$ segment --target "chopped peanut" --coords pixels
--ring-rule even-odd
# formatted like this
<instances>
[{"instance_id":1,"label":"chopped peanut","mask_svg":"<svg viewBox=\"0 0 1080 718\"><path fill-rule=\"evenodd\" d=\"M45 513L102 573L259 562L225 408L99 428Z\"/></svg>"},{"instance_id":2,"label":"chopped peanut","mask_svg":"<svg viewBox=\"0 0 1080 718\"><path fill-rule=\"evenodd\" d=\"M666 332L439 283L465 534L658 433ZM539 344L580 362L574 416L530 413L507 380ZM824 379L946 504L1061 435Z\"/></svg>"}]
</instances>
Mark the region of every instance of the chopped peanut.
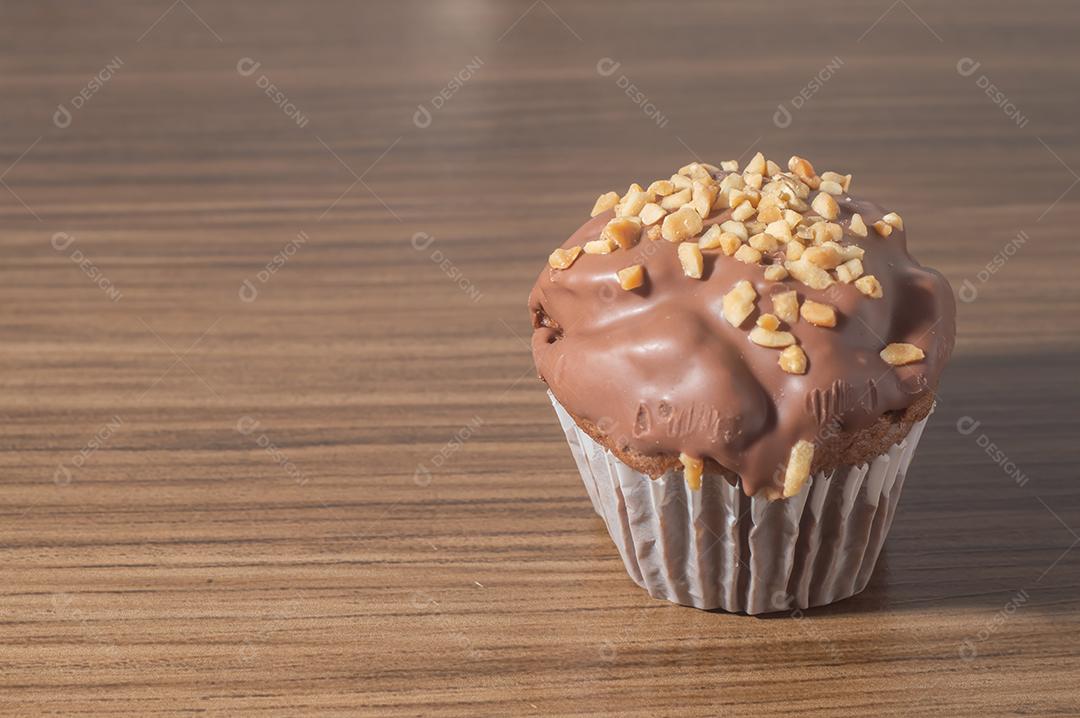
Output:
<instances>
[{"instance_id":1,"label":"chopped peanut","mask_svg":"<svg viewBox=\"0 0 1080 718\"><path fill-rule=\"evenodd\" d=\"M548 264L555 269L566 269L571 266L582 251L581 246L574 246L567 249L559 248L553 251L549 257Z\"/></svg>"},{"instance_id":2,"label":"chopped peanut","mask_svg":"<svg viewBox=\"0 0 1080 718\"><path fill-rule=\"evenodd\" d=\"M780 319L789 324L793 324L798 320L799 314L799 304L796 290L789 290L771 295L774 312Z\"/></svg>"},{"instance_id":3,"label":"chopped peanut","mask_svg":"<svg viewBox=\"0 0 1080 718\"><path fill-rule=\"evenodd\" d=\"M738 164L737 160L730 160L721 162L721 167L724 171L733 172L738 172Z\"/></svg>"},{"instance_id":4,"label":"chopped peanut","mask_svg":"<svg viewBox=\"0 0 1080 718\"><path fill-rule=\"evenodd\" d=\"M795 344L795 338L790 332L770 330L756 326L750 331L749 336L750 341L760 346L768 348L783 348Z\"/></svg>"},{"instance_id":5,"label":"chopped peanut","mask_svg":"<svg viewBox=\"0 0 1080 718\"><path fill-rule=\"evenodd\" d=\"M744 170L744 175L746 172L762 174L766 171L766 160L764 156L761 152L757 152L749 162Z\"/></svg>"},{"instance_id":6,"label":"chopped peanut","mask_svg":"<svg viewBox=\"0 0 1080 718\"><path fill-rule=\"evenodd\" d=\"M594 217L615 207L619 200L619 195L613 191L600 195L597 199L591 212L590 216Z\"/></svg>"},{"instance_id":7,"label":"chopped peanut","mask_svg":"<svg viewBox=\"0 0 1080 718\"><path fill-rule=\"evenodd\" d=\"M625 290L632 290L641 286L644 281L644 267L638 263L618 271L617 276L621 287Z\"/></svg>"},{"instance_id":8,"label":"chopped peanut","mask_svg":"<svg viewBox=\"0 0 1080 718\"><path fill-rule=\"evenodd\" d=\"M837 250L830 246L825 245L823 246L813 246L806 249L802 255L802 260L807 261L823 269L833 269L843 263L843 259Z\"/></svg>"},{"instance_id":9,"label":"chopped peanut","mask_svg":"<svg viewBox=\"0 0 1080 718\"><path fill-rule=\"evenodd\" d=\"M656 180L650 184L646 191L660 197L664 197L672 194L675 190L674 184L669 180Z\"/></svg>"},{"instance_id":10,"label":"chopped peanut","mask_svg":"<svg viewBox=\"0 0 1080 718\"><path fill-rule=\"evenodd\" d=\"M749 200L745 200L734 209L731 214L732 219L739 221L744 221L752 217L757 212Z\"/></svg>"},{"instance_id":11,"label":"chopped peanut","mask_svg":"<svg viewBox=\"0 0 1080 718\"><path fill-rule=\"evenodd\" d=\"M584 243L584 254L595 255L608 254L612 252L616 246L613 240L609 238L603 238Z\"/></svg>"},{"instance_id":12,"label":"chopped peanut","mask_svg":"<svg viewBox=\"0 0 1080 718\"><path fill-rule=\"evenodd\" d=\"M732 256L736 253L742 244L742 240L735 234L728 232L722 232L719 239L720 246L725 255Z\"/></svg>"},{"instance_id":13,"label":"chopped peanut","mask_svg":"<svg viewBox=\"0 0 1080 718\"><path fill-rule=\"evenodd\" d=\"M698 240L698 244L699 248L704 250L715 249L721 246L720 238L722 234L719 226L714 224L708 227Z\"/></svg>"},{"instance_id":14,"label":"chopped peanut","mask_svg":"<svg viewBox=\"0 0 1080 718\"><path fill-rule=\"evenodd\" d=\"M881 298L883 294L882 286L874 275L865 275L855 280L854 283L857 289L865 295L872 298Z\"/></svg>"},{"instance_id":15,"label":"chopped peanut","mask_svg":"<svg viewBox=\"0 0 1080 718\"><path fill-rule=\"evenodd\" d=\"M826 289L835 282L827 271L803 258L793 261L788 261L783 264L793 278L812 288L820 290Z\"/></svg>"},{"instance_id":16,"label":"chopped peanut","mask_svg":"<svg viewBox=\"0 0 1080 718\"><path fill-rule=\"evenodd\" d=\"M777 265L770 265L765 268L764 273L765 278L770 281L781 281L786 278L787 278L788 274L787 270L781 265L775 264Z\"/></svg>"},{"instance_id":17,"label":"chopped peanut","mask_svg":"<svg viewBox=\"0 0 1080 718\"><path fill-rule=\"evenodd\" d=\"M690 204L704 220L710 213L717 194L717 189L716 184L694 181L692 188L692 198Z\"/></svg>"},{"instance_id":18,"label":"chopped peanut","mask_svg":"<svg viewBox=\"0 0 1080 718\"><path fill-rule=\"evenodd\" d=\"M646 234L647 238L651 240L658 240L662 238L661 227L655 224L647 228Z\"/></svg>"},{"instance_id":19,"label":"chopped peanut","mask_svg":"<svg viewBox=\"0 0 1080 718\"><path fill-rule=\"evenodd\" d=\"M734 327L739 327L754 310L757 295L752 285L747 280L741 280L727 293L722 297L722 312L725 319Z\"/></svg>"},{"instance_id":20,"label":"chopped peanut","mask_svg":"<svg viewBox=\"0 0 1080 718\"><path fill-rule=\"evenodd\" d=\"M788 373L795 374L805 374L807 366L807 358L805 353L802 348L797 345L793 345L785 348L781 353L778 362L782 370Z\"/></svg>"},{"instance_id":21,"label":"chopped peanut","mask_svg":"<svg viewBox=\"0 0 1080 718\"><path fill-rule=\"evenodd\" d=\"M889 343L880 353L881 358L887 363L893 366L900 366L919 361L926 357L922 349L910 343Z\"/></svg>"},{"instance_id":22,"label":"chopped peanut","mask_svg":"<svg viewBox=\"0 0 1080 718\"><path fill-rule=\"evenodd\" d=\"M894 228L883 220L879 220L872 225L879 235L883 237L887 237L890 236Z\"/></svg>"},{"instance_id":23,"label":"chopped peanut","mask_svg":"<svg viewBox=\"0 0 1080 718\"><path fill-rule=\"evenodd\" d=\"M667 211L675 211L691 201L693 191L689 188L685 188L662 198L660 204L663 209Z\"/></svg>"},{"instance_id":24,"label":"chopped peanut","mask_svg":"<svg viewBox=\"0 0 1080 718\"><path fill-rule=\"evenodd\" d=\"M868 233L867 228L863 219L859 213L854 213L849 223L849 229L855 236L866 237Z\"/></svg>"},{"instance_id":25,"label":"chopped peanut","mask_svg":"<svg viewBox=\"0 0 1080 718\"><path fill-rule=\"evenodd\" d=\"M779 242L777 238L767 233L759 233L750 238L748 244L753 248L763 253L775 251L779 246Z\"/></svg>"},{"instance_id":26,"label":"chopped peanut","mask_svg":"<svg viewBox=\"0 0 1080 718\"><path fill-rule=\"evenodd\" d=\"M702 230L703 224L702 218L693 207L684 206L665 217L662 224L662 235L664 239L673 242L680 242L692 238Z\"/></svg>"},{"instance_id":27,"label":"chopped peanut","mask_svg":"<svg viewBox=\"0 0 1080 718\"><path fill-rule=\"evenodd\" d=\"M722 231L731 233L736 235L744 242L748 240L749 234L746 227L743 222L731 220L729 220L722 223L720 227Z\"/></svg>"},{"instance_id":28,"label":"chopped peanut","mask_svg":"<svg viewBox=\"0 0 1080 718\"><path fill-rule=\"evenodd\" d=\"M903 230L904 226L902 218L896 212L891 212L883 215L882 221L896 229Z\"/></svg>"},{"instance_id":29,"label":"chopped peanut","mask_svg":"<svg viewBox=\"0 0 1080 718\"><path fill-rule=\"evenodd\" d=\"M653 225L668 213L659 204L653 203L647 203L638 215L644 225Z\"/></svg>"},{"instance_id":30,"label":"chopped peanut","mask_svg":"<svg viewBox=\"0 0 1080 718\"><path fill-rule=\"evenodd\" d=\"M615 207L616 217L633 217L637 216L644 206L656 199L653 195L640 188L640 185L633 185Z\"/></svg>"},{"instance_id":31,"label":"chopped peanut","mask_svg":"<svg viewBox=\"0 0 1080 718\"><path fill-rule=\"evenodd\" d=\"M807 299L803 303L800 309L800 313L803 319L816 326L821 327L835 327L836 323L836 312L833 306Z\"/></svg>"},{"instance_id":32,"label":"chopped peanut","mask_svg":"<svg viewBox=\"0 0 1080 718\"><path fill-rule=\"evenodd\" d=\"M780 321L776 315L768 313L760 315L756 322L756 326L757 326L769 331L776 331L780 325Z\"/></svg>"},{"instance_id":33,"label":"chopped peanut","mask_svg":"<svg viewBox=\"0 0 1080 718\"><path fill-rule=\"evenodd\" d=\"M602 230L600 238L610 240L623 249L628 249L634 245L640 237L642 229L641 220L636 217L618 217L609 221Z\"/></svg>"},{"instance_id":34,"label":"chopped peanut","mask_svg":"<svg viewBox=\"0 0 1080 718\"><path fill-rule=\"evenodd\" d=\"M678 245L678 256L685 275L692 278L699 279L702 277L703 267L703 257L700 249L697 244L690 242L685 242Z\"/></svg>"},{"instance_id":35,"label":"chopped peanut","mask_svg":"<svg viewBox=\"0 0 1080 718\"><path fill-rule=\"evenodd\" d=\"M827 220L835 220L839 215L839 206L829 193L819 192L811 203L811 207L818 214Z\"/></svg>"},{"instance_id":36,"label":"chopped peanut","mask_svg":"<svg viewBox=\"0 0 1080 718\"><path fill-rule=\"evenodd\" d=\"M701 487L701 482L704 464L703 460L693 458L685 453L680 453L679 457L684 469L684 477L688 485L691 490L699 490Z\"/></svg>"},{"instance_id":37,"label":"chopped peanut","mask_svg":"<svg viewBox=\"0 0 1080 718\"><path fill-rule=\"evenodd\" d=\"M839 195L843 194L843 189L841 185L835 181L823 180L819 186L820 191L832 195Z\"/></svg>"},{"instance_id":38,"label":"chopped peanut","mask_svg":"<svg viewBox=\"0 0 1080 718\"><path fill-rule=\"evenodd\" d=\"M747 264L759 264L763 257L762 252L748 245L741 245L734 254L734 258Z\"/></svg>"},{"instance_id":39,"label":"chopped peanut","mask_svg":"<svg viewBox=\"0 0 1080 718\"><path fill-rule=\"evenodd\" d=\"M804 440L799 440L791 450L785 473L783 495L786 498L796 495L809 478L814 454L814 446L811 442Z\"/></svg>"},{"instance_id":40,"label":"chopped peanut","mask_svg":"<svg viewBox=\"0 0 1080 718\"><path fill-rule=\"evenodd\" d=\"M836 268L837 278L842 282L846 284L850 284L863 275L863 267L860 259L855 258L848 261Z\"/></svg>"}]
</instances>

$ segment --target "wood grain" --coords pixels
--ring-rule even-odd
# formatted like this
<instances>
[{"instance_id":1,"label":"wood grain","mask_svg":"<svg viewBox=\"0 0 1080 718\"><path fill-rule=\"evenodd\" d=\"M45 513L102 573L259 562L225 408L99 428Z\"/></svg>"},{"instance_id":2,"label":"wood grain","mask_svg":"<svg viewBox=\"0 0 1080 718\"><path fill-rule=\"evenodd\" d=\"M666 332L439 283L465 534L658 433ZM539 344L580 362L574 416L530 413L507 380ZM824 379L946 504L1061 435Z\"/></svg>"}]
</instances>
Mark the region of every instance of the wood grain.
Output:
<instances>
[{"instance_id":1,"label":"wood grain","mask_svg":"<svg viewBox=\"0 0 1080 718\"><path fill-rule=\"evenodd\" d=\"M0 7L0 86L5 98L0 148L3 261L0 265L0 711L6 714L537 715L1077 715L1080 711L1080 494L1076 480L1080 293L1072 269L1080 258L1080 141L1077 137L1080 7L1071 2L866 2L711 4L521 2L65 3L57 0ZM578 225L598 192L668 171L698 154L722 159L754 148L849 169L864 192L902 210L917 255L978 295L960 306L960 342L875 579L863 596L800 616L763 619L699 612L651 600L628 579L582 487L528 355L525 296L548 251ZM84 103L71 101L111 61L117 69ZM1012 242L1014 251L983 280L978 273ZM983 76L1009 99L1004 108L981 87ZM71 108L68 127L53 123L59 103ZM956 70L963 57L982 63L969 77ZM792 115L784 128L772 120L782 102ZM240 299L245 279L258 291L253 302Z\"/></svg>"}]
</instances>

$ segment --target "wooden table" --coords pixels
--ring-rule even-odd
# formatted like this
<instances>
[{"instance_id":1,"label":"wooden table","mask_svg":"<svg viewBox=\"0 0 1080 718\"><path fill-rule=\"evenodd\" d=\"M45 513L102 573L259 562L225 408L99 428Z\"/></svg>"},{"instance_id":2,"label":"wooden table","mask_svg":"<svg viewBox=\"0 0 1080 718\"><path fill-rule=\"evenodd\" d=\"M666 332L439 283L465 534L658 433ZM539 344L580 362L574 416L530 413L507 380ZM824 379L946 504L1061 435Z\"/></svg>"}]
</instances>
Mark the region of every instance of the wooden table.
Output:
<instances>
[{"instance_id":1,"label":"wooden table","mask_svg":"<svg viewBox=\"0 0 1080 718\"><path fill-rule=\"evenodd\" d=\"M1077 485L1080 171L1078 4L897 1L759 4L514 2L56 2L6 3L0 13L2 47L0 391L0 710L8 714L543 715L1080 715L1080 489ZM756 618L700 612L651 600L630 581L589 503L529 357L526 295L548 252L581 222L598 192L666 173L693 158L745 157L756 148L783 159L793 152L854 173L861 191L903 212L917 257L943 270L960 291L959 344L872 586L858 598L796 617Z\"/></svg>"}]
</instances>

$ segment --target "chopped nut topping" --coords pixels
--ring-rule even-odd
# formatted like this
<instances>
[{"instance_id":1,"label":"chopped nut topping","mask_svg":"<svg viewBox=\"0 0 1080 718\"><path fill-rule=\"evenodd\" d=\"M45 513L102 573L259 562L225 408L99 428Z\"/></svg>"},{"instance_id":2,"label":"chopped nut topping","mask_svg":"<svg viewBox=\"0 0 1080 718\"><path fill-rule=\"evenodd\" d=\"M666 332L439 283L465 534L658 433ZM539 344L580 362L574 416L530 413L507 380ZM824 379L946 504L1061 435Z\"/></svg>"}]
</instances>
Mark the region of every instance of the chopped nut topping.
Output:
<instances>
[{"instance_id":1,"label":"chopped nut topping","mask_svg":"<svg viewBox=\"0 0 1080 718\"><path fill-rule=\"evenodd\" d=\"M762 252L748 245L741 245L733 255L735 259L748 264L759 264L763 257Z\"/></svg>"},{"instance_id":2,"label":"chopped nut topping","mask_svg":"<svg viewBox=\"0 0 1080 718\"><path fill-rule=\"evenodd\" d=\"M801 179L804 178L812 178L816 174L812 165L809 161L801 157L793 155L789 160L788 165L789 170Z\"/></svg>"},{"instance_id":3,"label":"chopped nut topping","mask_svg":"<svg viewBox=\"0 0 1080 718\"><path fill-rule=\"evenodd\" d=\"M864 270L860 259L854 258L837 267L836 271L838 280L848 285L857 279L862 276Z\"/></svg>"},{"instance_id":4,"label":"chopped nut topping","mask_svg":"<svg viewBox=\"0 0 1080 718\"><path fill-rule=\"evenodd\" d=\"M767 313L760 315L755 325L769 331L774 331L778 329L780 325L780 321L776 315Z\"/></svg>"},{"instance_id":5,"label":"chopped nut topping","mask_svg":"<svg viewBox=\"0 0 1080 718\"><path fill-rule=\"evenodd\" d=\"M684 175L676 174L671 176L670 180L676 190L691 189L692 185L692 180Z\"/></svg>"},{"instance_id":6,"label":"chopped nut topping","mask_svg":"<svg viewBox=\"0 0 1080 718\"><path fill-rule=\"evenodd\" d=\"M883 215L882 221L896 229L903 230L904 226L902 218L896 212L891 212Z\"/></svg>"},{"instance_id":7,"label":"chopped nut topping","mask_svg":"<svg viewBox=\"0 0 1080 718\"><path fill-rule=\"evenodd\" d=\"M811 203L811 206L813 210L827 220L835 220L839 215L839 206L830 194L823 192L819 192Z\"/></svg>"},{"instance_id":8,"label":"chopped nut topping","mask_svg":"<svg viewBox=\"0 0 1080 718\"><path fill-rule=\"evenodd\" d=\"M636 217L618 217L609 221L602 230L600 239L609 239L623 249L628 249L634 245L640 237L642 229L641 220Z\"/></svg>"},{"instance_id":9,"label":"chopped nut topping","mask_svg":"<svg viewBox=\"0 0 1080 718\"><path fill-rule=\"evenodd\" d=\"M766 223L766 224L783 219L783 210L778 206L772 203L767 204L763 201L759 204L758 213L758 220Z\"/></svg>"},{"instance_id":10,"label":"chopped nut topping","mask_svg":"<svg viewBox=\"0 0 1080 718\"><path fill-rule=\"evenodd\" d=\"M747 186L756 189L760 189L763 182L763 176L761 173L744 171L743 176L745 182Z\"/></svg>"},{"instance_id":11,"label":"chopped nut topping","mask_svg":"<svg viewBox=\"0 0 1080 718\"><path fill-rule=\"evenodd\" d=\"M703 225L702 217L696 210L691 207L684 206L664 218L662 225L662 235L664 239L673 242L680 242L691 238L701 232Z\"/></svg>"},{"instance_id":12,"label":"chopped nut topping","mask_svg":"<svg viewBox=\"0 0 1080 718\"><path fill-rule=\"evenodd\" d=\"M644 281L644 270L643 266L639 264L635 264L618 271L617 276L621 287L625 290L632 290L641 286Z\"/></svg>"},{"instance_id":13,"label":"chopped nut topping","mask_svg":"<svg viewBox=\"0 0 1080 718\"><path fill-rule=\"evenodd\" d=\"M653 202L655 198L652 194L647 192L635 184L628 191L621 199L615 208L616 217L635 217L647 203Z\"/></svg>"},{"instance_id":14,"label":"chopped nut topping","mask_svg":"<svg viewBox=\"0 0 1080 718\"><path fill-rule=\"evenodd\" d=\"M701 482L704 464L703 460L693 458L685 453L680 453L679 459L684 468L684 477L688 485L691 490L699 490L701 487Z\"/></svg>"},{"instance_id":15,"label":"chopped nut topping","mask_svg":"<svg viewBox=\"0 0 1080 718\"><path fill-rule=\"evenodd\" d=\"M827 181L823 180L819 186L819 191L832 195L843 195L843 188L839 183L832 181Z\"/></svg>"},{"instance_id":16,"label":"chopped nut topping","mask_svg":"<svg viewBox=\"0 0 1080 718\"><path fill-rule=\"evenodd\" d=\"M566 269L570 267L578 257L582 250L581 246L574 246L567 249L559 248L555 250L550 254L548 262L551 267L555 269Z\"/></svg>"},{"instance_id":17,"label":"chopped nut topping","mask_svg":"<svg viewBox=\"0 0 1080 718\"><path fill-rule=\"evenodd\" d=\"M766 160L764 156L761 152L757 152L749 162L744 170L744 174L748 172L751 173L763 174L766 170Z\"/></svg>"},{"instance_id":18,"label":"chopped nut topping","mask_svg":"<svg viewBox=\"0 0 1080 718\"><path fill-rule=\"evenodd\" d=\"M619 195L613 191L600 195L597 199L591 212L590 216L594 217L615 207L619 200Z\"/></svg>"},{"instance_id":19,"label":"chopped nut topping","mask_svg":"<svg viewBox=\"0 0 1080 718\"><path fill-rule=\"evenodd\" d=\"M890 236L894 228L883 220L879 220L872 225L879 235L883 237L887 237Z\"/></svg>"},{"instance_id":20,"label":"chopped nut topping","mask_svg":"<svg viewBox=\"0 0 1080 718\"><path fill-rule=\"evenodd\" d=\"M685 275L692 278L699 279L702 277L703 267L703 257L700 249L697 244L690 242L685 242L678 245L678 256Z\"/></svg>"},{"instance_id":21,"label":"chopped nut topping","mask_svg":"<svg viewBox=\"0 0 1080 718\"><path fill-rule=\"evenodd\" d=\"M779 246L779 240L775 237L767 233L760 233L751 237L748 242L751 247L763 253L775 251Z\"/></svg>"},{"instance_id":22,"label":"chopped nut topping","mask_svg":"<svg viewBox=\"0 0 1080 718\"><path fill-rule=\"evenodd\" d=\"M728 232L722 232L719 239L720 246L725 255L732 256L736 253L742 244L742 240L735 234Z\"/></svg>"},{"instance_id":23,"label":"chopped nut topping","mask_svg":"<svg viewBox=\"0 0 1080 718\"><path fill-rule=\"evenodd\" d=\"M791 450L785 472L783 496L787 498L796 495L809 478L814 454L814 446L811 442L804 440L799 440Z\"/></svg>"},{"instance_id":24,"label":"chopped nut topping","mask_svg":"<svg viewBox=\"0 0 1080 718\"><path fill-rule=\"evenodd\" d=\"M730 160L726 161L721 161L721 169L728 172L738 172L738 160Z\"/></svg>"},{"instance_id":25,"label":"chopped nut topping","mask_svg":"<svg viewBox=\"0 0 1080 718\"><path fill-rule=\"evenodd\" d=\"M745 221L754 215L756 211L748 199L741 203L732 211L731 216L734 221Z\"/></svg>"},{"instance_id":26,"label":"chopped nut topping","mask_svg":"<svg viewBox=\"0 0 1080 718\"><path fill-rule=\"evenodd\" d=\"M766 225L765 232L782 241L790 241L793 237L790 225L783 219L779 219Z\"/></svg>"},{"instance_id":27,"label":"chopped nut topping","mask_svg":"<svg viewBox=\"0 0 1080 718\"><path fill-rule=\"evenodd\" d=\"M893 366L900 366L919 361L926 357L922 349L910 343L889 343L880 353L881 358L887 363Z\"/></svg>"},{"instance_id":28,"label":"chopped nut topping","mask_svg":"<svg viewBox=\"0 0 1080 718\"><path fill-rule=\"evenodd\" d=\"M830 246L825 245L821 246L813 246L806 249L802 255L802 259L812 263L823 269L833 269L842 264L843 259L837 250Z\"/></svg>"},{"instance_id":29,"label":"chopped nut topping","mask_svg":"<svg viewBox=\"0 0 1080 718\"><path fill-rule=\"evenodd\" d=\"M770 265L765 268L764 273L765 278L770 281L781 281L788 276L787 270L781 265Z\"/></svg>"},{"instance_id":30,"label":"chopped nut topping","mask_svg":"<svg viewBox=\"0 0 1080 718\"><path fill-rule=\"evenodd\" d=\"M805 374L807 366L807 358L802 348L797 345L793 345L786 348L781 352L778 363L782 370L788 373L797 374Z\"/></svg>"},{"instance_id":31,"label":"chopped nut topping","mask_svg":"<svg viewBox=\"0 0 1080 718\"><path fill-rule=\"evenodd\" d=\"M738 327L754 312L757 295L752 285L747 280L740 280L722 299L722 312L725 319L734 327Z\"/></svg>"},{"instance_id":32,"label":"chopped nut topping","mask_svg":"<svg viewBox=\"0 0 1080 718\"><path fill-rule=\"evenodd\" d=\"M643 224L648 225L655 224L668 213L659 204L653 203L649 203L644 206L639 215Z\"/></svg>"},{"instance_id":33,"label":"chopped nut topping","mask_svg":"<svg viewBox=\"0 0 1080 718\"><path fill-rule=\"evenodd\" d=\"M830 248L836 252L843 261L847 261L853 259L861 259L865 253L865 249L857 245L842 245L830 240L823 243L821 247Z\"/></svg>"},{"instance_id":34,"label":"chopped nut topping","mask_svg":"<svg viewBox=\"0 0 1080 718\"><path fill-rule=\"evenodd\" d=\"M734 234L739 237L742 241L748 241L749 235L746 226L740 221L729 220L722 223L720 227L722 231Z\"/></svg>"},{"instance_id":35,"label":"chopped nut topping","mask_svg":"<svg viewBox=\"0 0 1080 718\"><path fill-rule=\"evenodd\" d=\"M752 220L744 223L746 230L749 235L757 234L765 232L766 227L766 223L754 220Z\"/></svg>"},{"instance_id":36,"label":"chopped nut topping","mask_svg":"<svg viewBox=\"0 0 1080 718\"><path fill-rule=\"evenodd\" d=\"M616 246L614 241L609 238L603 238L587 242L584 244L584 253L591 255L599 255L612 253Z\"/></svg>"},{"instance_id":37,"label":"chopped nut topping","mask_svg":"<svg viewBox=\"0 0 1080 718\"><path fill-rule=\"evenodd\" d=\"M854 284L859 291L872 298L881 298L883 294L882 286L874 275L865 275L855 280Z\"/></svg>"},{"instance_id":38,"label":"chopped nut topping","mask_svg":"<svg viewBox=\"0 0 1080 718\"><path fill-rule=\"evenodd\" d=\"M646 234L647 238L651 240L658 240L662 238L661 229L659 225L654 224L647 229Z\"/></svg>"},{"instance_id":39,"label":"chopped nut topping","mask_svg":"<svg viewBox=\"0 0 1080 718\"><path fill-rule=\"evenodd\" d=\"M796 211L787 208L783 213L783 219L793 231L805 221L803 215Z\"/></svg>"},{"instance_id":40,"label":"chopped nut topping","mask_svg":"<svg viewBox=\"0 0 1080 718\"><path fill-rule=\"evenodd\" d=\"M796 290L789 290L781 292L772 295L772 303L774 312L778 317L789 325L793 324L798 320L799 314L799 304Z\"/></svg>"},{"instance_id":41,"label":"chopped nut topping","mask_svg":"<svg viewBox=\"0 0 1080 718\"><path fill-rule=\"evenodd\" d=\"M867 228L863 219L859 213L854 213L849 223L849 229L855 236L866 237L868 233Z\"/></svg>"},{"instance_id":42,"label":"chopped nut topping","mask_svg":"<svg viewBox=\"0 0 1080 718\"><path fill-rule=\"evenodd\" d=\"M675 191L675 185L669 180L656 180L650 184L646 191L661 197L667 196L671 194Z\"/></svg>"},{"instance_id":43,"label":"chopped nut topping","mask_svg":"<svg viewBox=\"0 0 1080 718\"><path fill-rule=\"evenodd\" d=\"M795 344L795 338L790 332L770 330L756 326L750 331L749 336L750 341L760 346L768 348L783 348Z\"/></svg>"},{"instance_id":44,"label":"chopped nut topping","mask_svg":"<svg viewBox=\"0 0 1080 718\"><path fill-rule=\"evenodd\" d=\"M828 304L820 303L808 299L803 302L800 312L803 319L812 324L819 327L835 327L836 323L836 312L834 307Z\"/></svg>"},{"instance_id":45,"label":"chopped nut topping","mask_svg":"<svg viewBox=\"0 0 1080 718\"><path fill-rule=\"evenodd\" d=\"M717 187L711 182L707 184L699 181L694 181L692 189L692 199L690 203L702 218L706 218L711 212L712 206L717 194Z\"/></svg>"},{"instance_id":46,"label":"chopped nut topping","mask_svg":"<svg viewBox=\"0 0 1080 718\"><path fill-rule=\"evenodd\" d=\"M662 198L660 205L664 210L669 211L677 210L691 201L693 191L689 188L684 188L672 194Z\"/></svg>"},{"instance_id":47,"label":"chopped nut topping","mask_svg":"<svg viewBox=\"0 0 1080 718\"><path fill-rule=\"evenodd\" d=\"M767 176L772 177L782 174L783 170L780 165L771 160L766 160L766 166L764 174Z\"/></svg>"},{"instance_id":48,"label":"chopped nut topping","mask_svg":"<svg viewBox=\"0 0 1080 718\"><path fill-rule=\"evenodd\" d=\"M843 191L846 192L849 190L852 174L842 175L832 171L826 171L821 174L821 179L824 181L834 182L840 185Z\"/></svg>"},{"instance_id":49,"label":"chopped nut topping","mask_svg":"<svg viewBox=\"0 0 1080 718\"><path fill-rule=\"evenodd\" d=\"M720 239L722 232L719 226L714 224L709 226L698 240L698 244L699 248L704 250L715 249L721 246Z\"/></svg>"},{"instance_id":50,"label":"chopped nut topping","mask_svg":"<svg viewBox=\"0 0 1080 718\"><path fill-rule=\"evenodd\" d=\"M805 246L800 242L796 240L793 240L787 243L785 256L788 260L792 261L800 259L805 250Z\"/></svg>"},{"instance_id":51,"label":"chopped nut topping","mask_svg":"<svg viewBox=\"0 0 1080 718\"><path fill-rule=\"evenodd\" d=\"M822 290L832 285L834 281L827 271L803 258L792 261L788 261L783 264L793 278L812 288Z\"/></svg>"}]
</instances>

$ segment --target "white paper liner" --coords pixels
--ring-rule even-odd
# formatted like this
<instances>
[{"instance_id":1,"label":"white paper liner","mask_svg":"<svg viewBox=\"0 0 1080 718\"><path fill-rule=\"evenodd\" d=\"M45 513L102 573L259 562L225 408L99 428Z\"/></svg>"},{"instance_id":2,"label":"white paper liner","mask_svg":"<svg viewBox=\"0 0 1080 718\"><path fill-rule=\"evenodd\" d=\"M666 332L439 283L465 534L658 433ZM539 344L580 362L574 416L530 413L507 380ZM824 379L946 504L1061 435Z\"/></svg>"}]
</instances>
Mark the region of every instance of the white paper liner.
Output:
<instances>
[{"instance_id":1,"label":"white paper liner","mask_svg":"<svg viewBox=\"0 0 1080 718\"><path fill-rule=\"evenodd\" d=\"M779 502L745 496L740 487L718 476L704 475L700 491L690 490L680 470L670 471L656 481L624 464L582 430L549 392L593 506L605 523L632 579L656 598L698 608L755 614L806 608L833 603L858 593L866 587L893 519L907 469L928 419L914 423L907 437L868 464L842 467L813 475L798 495Z\"/></svg>"}]
</instances>

